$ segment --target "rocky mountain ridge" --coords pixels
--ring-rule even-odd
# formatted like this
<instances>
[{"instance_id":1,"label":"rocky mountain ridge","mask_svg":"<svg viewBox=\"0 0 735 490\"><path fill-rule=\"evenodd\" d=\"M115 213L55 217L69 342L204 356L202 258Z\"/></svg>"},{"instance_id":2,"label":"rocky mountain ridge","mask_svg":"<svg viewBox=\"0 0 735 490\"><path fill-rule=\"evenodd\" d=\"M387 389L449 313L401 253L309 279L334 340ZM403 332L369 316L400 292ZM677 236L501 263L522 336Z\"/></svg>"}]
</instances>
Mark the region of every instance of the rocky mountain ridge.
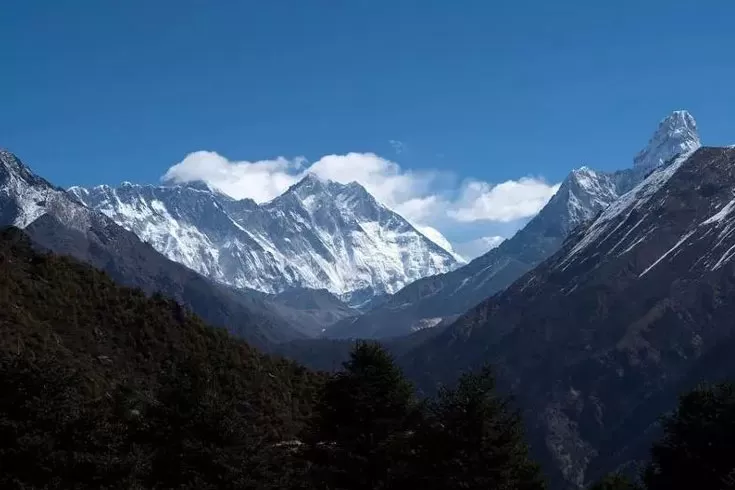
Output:
<instances>
[{"instance_id":1,"label":"rocky mountain ridge","mask_svg":"<svg viewBox=\"0 0 735 490\"><path fill-rule=\"evenodd\" d=\"M537 215L512 237L504 241L497 247L466 265L444 274L421 279L409 285L391 296L379 306L359 317L346 319L328 328L326 335L332 338L346 338L359 337L378 338L393 337L406 334L431 324L441 325L443 320L454 318L506 287L558 250L572 231L587 222L634 187L654 169L679 154L689 152L701 146L695 119L686 111L675 111L660 122L648 144L635 158L632 167L614 172L596 171L588 167L582 167L573 171L565 178L557 192Z\"/></svg>"},{"instance_id":2,"label":"rocky mountain ridge","mask_svg":"<svg viewBox=\"0 0 735 490\"><path fill-rule=\"evenodd\" d=\"M458 266L457 258L424 236L402 217L381 204L360 185L355 182L345 185L308 175L277 198L259 205L250 199L236 200L210 189L206 185L158 186L124 184L119 187L100 186L89 189L74 187L69 190L80 202L103 213L171 259L223 284L277 294L293 288L324 289L356 306L378 295L392 293L419 278L448 271Z\"/></svg>"},{"instance_id":3,"label":"rocky mountain ridge","mask_svg":"<svg viewBox=\"0 0 735 490\"><path fill-rule=\"evenodd\" d=\"M735 148L704 148L684 153L654 170L649 176L597 216L590 225L577 229L555 254L500 293L484 301L438 335L419 345L403 359L407 370L427 390L437 382L451 382L459 372L492 363L503 389L513 392L525 412L535 448L550 469L557 469L565 482L579 488L604 474L645 456L645 449L656 433L658 415L675 406L678 394L702 381L716 381L735 374L731 353L735 345L735 329L732 324L735 262Z\"/></svg>"},{"instance_id":4,"label":"rocky mountain ridge","mask_svg":"<svg viewBox=\"0 0 735 490\"><path fill-rule=\"evenodd\" d=\"M188 307L213 325L226 327L234 334L262 348L267 348L273 343L304 337L310 328L310 317L303 318L301 312L291 310L284 305L276 305L277 300L220 285L165 257L104 215L81 204L74 197L35 174L12 153L0 149L0 226L14 226L23 229L39 247L61 254L70 255L105 271L114 279L124 285L139 287L148 293L161 292Z\"/></svg>"}]
</instances>

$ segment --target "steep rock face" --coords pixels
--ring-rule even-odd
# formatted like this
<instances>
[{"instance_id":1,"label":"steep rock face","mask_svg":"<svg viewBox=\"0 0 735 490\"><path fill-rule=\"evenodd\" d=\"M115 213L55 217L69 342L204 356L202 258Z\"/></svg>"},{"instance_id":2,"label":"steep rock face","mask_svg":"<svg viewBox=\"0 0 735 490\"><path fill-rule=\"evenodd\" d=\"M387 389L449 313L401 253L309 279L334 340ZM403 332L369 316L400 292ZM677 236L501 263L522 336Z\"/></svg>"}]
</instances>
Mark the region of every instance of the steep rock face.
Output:
<instances>
[{"instance_id":1,"label":"steep rock face","mask_svg":"<svg viewBox=\"0 0 735 490\"><path fill-rule=\"evenodd\" d=\"M655 167L684 151L690 151L701 146L694 119L687 111L676 111L663 120L648 145L635 159L633 168L611 173L599 172L586 167L572 171L562 183L558 191L541 211L523 228L496 248L466 265L446 274L424 278L407 286L364 315L339 322L326 331L326 335L333 338L366 337L389 337L403 335L431 323L440 324L441 320L461 314L488 297L507 287L514 281L558 250L570 232L593 217L637 184Z\"/></svg>"},{"instance_id":2,"label":"steep rock face","mask_svg":"<svg viewBox=\"0 0 735 490\"><path fill-rule=\"evenodd\" d=\"M354 305L366 301L376 295L394 292L419 278L448 271L457 265L457 259L420 233L403 218L379 203L358 183L344 185L319 179L310 175L270 202L259 205L250 200L237 201L202 186L153 187L124 184L117 188L101 186L90 189L76 188L69 189L80 201L105 214L167 256L219 282L241 288L250 288L269 293L279 293L292 288L325 289Z\"/></svg>"},{"instance_id":3,"label":"steep rock face","mask_svg":"<svg viewBox=\"0 0 735 490\"><path fill-rule=\"evenodd\" d=\"M502 387L513 392L525 412L535 450L543 457L548 469L558 469L565 482L580 486L643 455L655 433L657 416L675 406L677 394L702 380L717 380L722 376L735 374L732 350L735 346L734 304L735 289L735 149L702 148L691 154L684 154L656 170L597 217L589 226L576 231L557 253L502 292L480 304L434 338L414 349L402 359L408 372L429 390L437 380L450 382L458 372L492 362Z\"/></svg>"},{"instance_id":4,"label":"steep rock face","mask_svg":"<svg viewBox=\"0 0 735 490\"><path fill-rule=\"evenodd\" d=\"M669 161L677 155L692 152L701 146L695 119L689 112L682 110L674 112L659 123L659 127L650 140L647 146L634 159L634 169L647 173Z\"/></svg>"},{"instance_id":5,"label":"steep rock face","mask_svg":"<svg viewBox=\"0 0 735 490\"><path fill-rule=\"evenodd\" d=\"M258 297L217 284L187 268L166 258L103 214L87 208L66 192L36 175L10 152L0 150L0 226L12 225L24 229L36 244L48 250L73 256L107 272L112 278L125 285L139 287L149 293L160 291L187 306L211 324L228 328L231 332L261 347L269 346L272 342L284 341L302 337L289 322L278 315L271 304Z\"/></svg>"}]
</instances>

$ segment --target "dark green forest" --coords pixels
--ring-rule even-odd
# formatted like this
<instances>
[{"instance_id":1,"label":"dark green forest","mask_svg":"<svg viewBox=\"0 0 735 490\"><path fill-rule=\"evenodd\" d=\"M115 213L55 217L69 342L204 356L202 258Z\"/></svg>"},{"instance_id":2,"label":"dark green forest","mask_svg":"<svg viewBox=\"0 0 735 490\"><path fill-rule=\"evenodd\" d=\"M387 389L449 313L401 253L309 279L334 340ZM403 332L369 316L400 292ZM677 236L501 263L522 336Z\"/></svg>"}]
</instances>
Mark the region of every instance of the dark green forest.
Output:
<instances>
[{"instance_id":1,"label":"dark green forest","mask_svg":"<svg viewBox=\"0 0 735 490\"><path fill-rule=\"evenodd\" d=\"M496 393L491 368L463 375L454 386L443 388L433 397L421 400L388 353L377 343L356 343L343 369L332 375L310 371L288 360L266 356L222 331L206 325L172 300L116 285L107 275L71 259L35 252L23 232L8 228L0 238L0 489L14 489L448 489L536 490L545 488L543 474L529 456L521 419L510 400ZM730 385L704 386L682 397L678 409L662 418L662 435L651 449L651 459L636 475L610 475L593 487L597 489L735 489L735 389Z\"/></svg>"},{"instance_id":2,"label":"dark green forest","mask_svg":"<svg viewBox=\"0 0 735 490\"><path fill-rule=\"evenodd\" d=\"M281 488L279 478L287 476L282 470L276 443L293 440L306 424L324 377L289 361L267 357L242 342L235 341L223 330L210 328L174 302L157 295L149 298L139 290L119 287L105 274L68 258L35 253L23 232L10 228L0 235L0 393L0 488ZM276 466L273 476L265 474Z\"/></svg>"}]
</instances>

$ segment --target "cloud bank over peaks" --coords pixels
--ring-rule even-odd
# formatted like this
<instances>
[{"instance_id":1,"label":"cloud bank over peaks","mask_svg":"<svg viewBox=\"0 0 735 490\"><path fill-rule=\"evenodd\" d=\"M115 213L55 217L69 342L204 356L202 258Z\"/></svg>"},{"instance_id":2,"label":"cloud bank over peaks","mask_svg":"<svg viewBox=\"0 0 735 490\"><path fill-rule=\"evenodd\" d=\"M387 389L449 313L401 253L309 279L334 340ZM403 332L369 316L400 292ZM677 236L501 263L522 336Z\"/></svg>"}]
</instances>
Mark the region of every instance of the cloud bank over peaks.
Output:
<instances>
[{"instance_id":1,"label":"cloud bank over peaks","mask_svg":"<svg viewBox=\"0 0 735 490\"><path fill-rule=\"evenodd\" d=\"M266 202L283 193L286 189L299 180L298 175L303 172L303 159L295 159L291 160L281 157L275 159L255 162L241 161L231 161L215 152L207 151L197 151L187 155L181 162L169 168L162 178L164 182L182 184L197 181L202 181L236 199L250 198L258 202Z\"/></svg>"},{"instance_id":2,"label":"cloud bank over peaks","mask_svg":"<svg viewBox=\"0 0 735 490\"><path fill-rule=\"evenodd\" d=\"M541 178L527 177L495 184L473 179L460 180L454 175L438 170L412 170L403 168L397 163L372 153L352 153L327 155L312 163L301 157L290 159L283 157L259 161L231 160L213 151L197 151L187 155L182 161L170 167L162 178L164 182L176 184L202 181L237 199L250 198L260 203L272 200L309 173L341 183L358 182L381 202L406 218L431 240L450 251L452 247L443 235L451 233L453 226L474 222L495 223L507 223L535 215L558 189L559 184L550 184ZM476 248L467 247L467 251L485 247L478 242Z\"/></svg>"}]
</instances>

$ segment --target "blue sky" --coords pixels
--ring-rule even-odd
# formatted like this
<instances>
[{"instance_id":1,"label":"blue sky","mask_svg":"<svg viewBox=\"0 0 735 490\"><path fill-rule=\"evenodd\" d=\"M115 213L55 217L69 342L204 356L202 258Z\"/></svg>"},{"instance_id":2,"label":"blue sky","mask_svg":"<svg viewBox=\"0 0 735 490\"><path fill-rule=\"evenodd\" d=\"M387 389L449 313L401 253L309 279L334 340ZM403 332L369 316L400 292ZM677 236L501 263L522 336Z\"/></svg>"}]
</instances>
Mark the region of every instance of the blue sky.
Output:
<instances>
[{"instance_id":1,"label":"blue sky","mask_svg":"<svg viewBox=\"0 0 735 490\"><path fill-rule=\"evenodd\" d=\"M735 144L734 34L735 2L634 1L596 2L397 0L293 0L212 2L171 0L117 2L5 0L0 17L0 101L0 145L14 151L36 171L60 186L159 181L165 173L177 179L212 176L236 194L271 195L317 162L323 175L343 180L352 174L418 225L436 227L457 245L484 236L512 234L536 209L570 169L584 164L603 170L625 167L669 111L685 107L697 118L704 144ZM478 209L474 200L486 199Z\"/></svg>"}]
</instances>

